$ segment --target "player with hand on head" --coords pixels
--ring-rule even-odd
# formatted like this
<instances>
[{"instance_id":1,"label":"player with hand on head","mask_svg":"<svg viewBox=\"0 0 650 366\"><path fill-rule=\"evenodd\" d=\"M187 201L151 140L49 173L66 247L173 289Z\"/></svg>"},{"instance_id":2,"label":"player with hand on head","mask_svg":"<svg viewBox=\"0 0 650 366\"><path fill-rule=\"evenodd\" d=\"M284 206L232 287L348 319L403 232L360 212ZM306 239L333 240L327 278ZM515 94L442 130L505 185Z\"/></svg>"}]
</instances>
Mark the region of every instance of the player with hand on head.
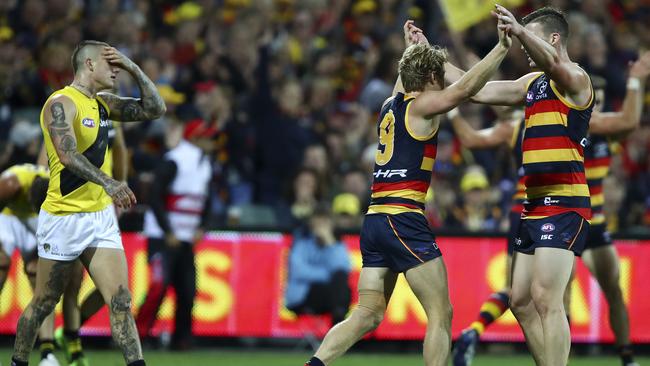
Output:
<instances>
[{"instance_id":1,"label":"player with hand on head","mask_svg":"<svg viewBox=\"0 0 650 366\"><path fill-rule=\"evenodd\" d=\"M37 282L34 297L19 319L11 366L27 365L38 327L46 316L53 311L68 283L77 258L80 258L109 307L112 335L121 350L128 365L145 365L131 310L131 295L128 289L127 265L112 203L122 208L128 208L135 204L135 197L126 184L110 178L106 158L110 119L118 121L135 121L155 119L163 115L166 107L154 84L133 61L105 42L81 41L72 55L74 79L71 85L54 92L45 103L41 112L41 120L50 171L50 181L46 198L41 208L37 233L39 261ZM128 72L136 81L140 89L141 98L125 98L103 91L113 89L117 73L121 70Z\"/></svg>"},{"instance_id":2,"label":"player with hand on head","mask_svg":"<svg viewBox=\"0 0 650 366\"><path fill-rule=\"evenodd\" d=\"M441 115L468 99L483 87L496 70L511 46L511 39L503 31L499 31L499 42L487 55L454 84L445 87L444 65L446 61L446 52L438 47L429 45L422 33L410 20L403 25L407 47L399 63L399 76L391 97L383 104L377 128L378 136L371 201L361 232L361 249L363 264L358 284L359 304L347 319L334 326L327 334L321 346L306 365L321 366L329 364L341 356L356 342L379 325L385 312L399 273L403 273L427 315L428 321L424 344L425 366L448 365L451 339L451 305L449 301L446 270L436 241L423 214L425 196L429 185L436 155L437 134Z\"/></svg>"}]
</instances>

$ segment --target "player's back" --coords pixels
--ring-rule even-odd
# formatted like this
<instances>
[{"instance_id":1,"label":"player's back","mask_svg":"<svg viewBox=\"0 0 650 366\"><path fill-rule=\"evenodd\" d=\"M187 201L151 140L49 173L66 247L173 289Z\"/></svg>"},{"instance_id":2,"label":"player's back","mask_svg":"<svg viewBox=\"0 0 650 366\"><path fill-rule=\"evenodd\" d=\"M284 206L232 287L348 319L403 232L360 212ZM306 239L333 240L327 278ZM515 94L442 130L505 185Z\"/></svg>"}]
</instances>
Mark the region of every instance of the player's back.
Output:
<instances>
[{"instance_id":1,"label":"player's back","mask_svg":"<svg viewBox=\"0 0 650 366\"><path fill-rule=\"evenodd\" d=\"M426 193L429 186L436 155L437 144L437 128L428 136L418 138L409 130L408 117L409 107L415 98L399 93L382 108L378 125L378 146L374 168L371 201L361 232L360 243L363 267L387 267L398 274L442 255L436 243L435 238L423 213Z\"/></svg>"},{"instance_id":2,"label":"player's back","mask_svg":"<svg viewBox=\"0 0 650 366\"><path fill-rule=\"evenodd\" d=\"M50 181L47 196L41 208L54 215L63 215L81 212L94 212L99 211L110 205L112 201L101 186L79 177L61 163L50 136L49 127L44 125L44 115L51 111L44 108L41 112L41 126L44 137L50 171ZM99 168L106 174L111 175L107 158L108 135L111 122L108 118L110 110L100 97L94 98L88 97L73 87L68 86L55 92L48 99L48 103L54 96L63 95L72 100L76 108L76 114L72 122L72 126L77 142L77 151L86 157L90 163Z\"/></svg>"},{"instance_id":3,"label":"player's back","mask_svg":"<svg viewBox=\"0 0 650 366\"><path fill-rule=\"evenodd\" d=\"M586 107L576 106L567 101L557 89L553 81L545 74L541 73L531 81L527 92L525 113L526 125L522 147L522 156L525 178L527 200L524 206L524 219L538 219L573 211L588 220L591 215L589 193L584 170L584 149L589 121L593 107L593 95Z\"/></svg>"},{"instance_id":4,"label":"player's back","mask_svg":"<svg viewBox=\"0 0 650 366\"><path fill-rule=\"evenodd\" d=\"M399 93L382 108L377 129L379 139L374 168L371 201L367 214L383 213L388 214L396 214L410 212L423 213L426 193L429 187L437 149L437 129L429 136L423 138L417 137L410 131L407 122L409 106L415 98Z\"/></svg>"}]
</instances>

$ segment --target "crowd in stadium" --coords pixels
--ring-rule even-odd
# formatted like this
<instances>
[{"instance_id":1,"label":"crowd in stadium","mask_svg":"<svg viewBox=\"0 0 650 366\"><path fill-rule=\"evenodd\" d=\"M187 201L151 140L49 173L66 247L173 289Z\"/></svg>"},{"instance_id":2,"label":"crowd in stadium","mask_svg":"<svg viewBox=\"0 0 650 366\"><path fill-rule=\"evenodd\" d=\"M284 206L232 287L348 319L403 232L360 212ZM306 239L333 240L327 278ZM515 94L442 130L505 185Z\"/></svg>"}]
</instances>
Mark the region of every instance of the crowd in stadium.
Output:
<instances>
[{"instance_id":1,"label":"crowd in stadium","mask_svg":"<svg viewBox=\"0 0 650 366\"><path fill-rule=\"evenodd\" d=\"M259 1L249 0L145 1L127 0L13 0L0 3L0 172L17 163L35 162L43 140L38 123L41 106L49 94L71 82L70 54L81 39L105 40L138 63L158 87L167 105L167 114L159 120L123 125L129 156L129 183L141 204L120 220L125 229L140 230L139 218L145 210L155 167L164 151L179 138L182 124L201 118L216 127L210 227L255 227L291 229L324 202L330 205L338 228L357 229L369 202L369 188L376 150L376 119L382 102L390 95L397 75L397 63L404 49L402 25L409 18L424 29L431 42L447 46L452 60L468 68L475 57L470 52L483 56L496 41L493 20L487 20L458 35L450 33L438 6L432 1L362 0ZM516 175L506 148L478 151L463 150L448 123L440 131L428 218L434 227L475 231L505 231ZM567 10L571 25L570 56L592 74L607 79L606 110L618 110L625 95L627 62L635 59L641 46L650 44L650 11L634 1L584 1L556 0L550 4ZM640 128L621 141L605 185L607 213L612 231L647 231L650 226L650 123L646 114ZM477 128L492 125L496 114L486 106L464 105L460 112ZM501 68L503 78L516 78L529 71L523 52L511 52ZM119 95L137 95L138 88L125 72L119 75ZM530 1L518 10L523 14L542 5L542 1Z\"/></svg>"}]
</instances>

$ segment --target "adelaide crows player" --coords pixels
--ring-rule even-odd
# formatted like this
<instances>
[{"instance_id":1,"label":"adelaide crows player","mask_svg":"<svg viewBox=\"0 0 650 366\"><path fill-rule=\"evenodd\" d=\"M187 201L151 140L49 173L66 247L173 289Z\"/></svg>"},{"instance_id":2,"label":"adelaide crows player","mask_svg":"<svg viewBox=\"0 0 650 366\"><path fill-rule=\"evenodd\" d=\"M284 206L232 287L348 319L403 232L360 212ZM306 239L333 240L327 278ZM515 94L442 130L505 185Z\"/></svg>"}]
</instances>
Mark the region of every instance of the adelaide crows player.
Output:
<instances>
[{"instance_id":1,"label":"adelaide crows player","mask_svg":"<svg viewBox=\"0 0 650 366\"><path fill-rule=\"evenodd\" d=\"M423 214L425 194L429 185L436 155L436 146L440 115L467 100L485 85L506 55L512 41L503 31L499 32L499 42L488 55L456 82L446 88L444 82L444 66L447 56L442 49L429 45L423 37L421 31L409 21L404 26L407 47L399 63L399 76L391 97L383 104L377 129L379 142L376 154L371 201L361 232L361 249L363 264L358 285L359 303L348 318L331 329L326 336L321 346L307 364L313 366L329 364L340 356L364 335L378 326L382 319L399 273L403 273L427 315L428 321L424 345L424 358L426 366L447 365L450 351L451 307L448 294L446 270L436 241Z\"/></svg>"}]
</instances>

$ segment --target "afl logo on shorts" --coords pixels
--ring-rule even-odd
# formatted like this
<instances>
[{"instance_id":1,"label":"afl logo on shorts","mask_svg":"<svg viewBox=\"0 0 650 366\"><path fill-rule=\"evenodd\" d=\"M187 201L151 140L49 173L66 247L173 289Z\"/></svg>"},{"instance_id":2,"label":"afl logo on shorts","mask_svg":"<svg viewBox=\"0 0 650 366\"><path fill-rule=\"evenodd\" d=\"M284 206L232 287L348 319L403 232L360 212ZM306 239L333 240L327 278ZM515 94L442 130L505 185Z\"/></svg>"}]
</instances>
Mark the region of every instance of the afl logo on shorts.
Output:
<instances>
[{"instance_id":1,"label":"afl logo on shorts","mask_svg":"<svg viewBox=\"0 0 650 366\"><path fill-rule=\"evenodd\" d=\"M541 231L546 232L551 232L555 230L555 226L551 223L546 223L542 225L541 230Z\"/></svg>"},{"instance_id":2,"label":"afl logo on shorts","mask_svg":"<svg viewBox=\"0 0 650 366\"><path fill-rule=\"evenodd\" d=\"M50 244L47 244L47 243L43 245L43 248L45 252L49 252L50 250Z\"/></svg>"},{"instance_id":3,"label":"afl logo on shorts","mask_svg":"<svg viewBox=\"0 0 650 366\"><path fill-rule=\"evenodd\" d=\"M92 128L95 127L95 123L93 119L89 118L84 118L82 121L82 125L86 127Z\"/></svg>"}]
</instances>

